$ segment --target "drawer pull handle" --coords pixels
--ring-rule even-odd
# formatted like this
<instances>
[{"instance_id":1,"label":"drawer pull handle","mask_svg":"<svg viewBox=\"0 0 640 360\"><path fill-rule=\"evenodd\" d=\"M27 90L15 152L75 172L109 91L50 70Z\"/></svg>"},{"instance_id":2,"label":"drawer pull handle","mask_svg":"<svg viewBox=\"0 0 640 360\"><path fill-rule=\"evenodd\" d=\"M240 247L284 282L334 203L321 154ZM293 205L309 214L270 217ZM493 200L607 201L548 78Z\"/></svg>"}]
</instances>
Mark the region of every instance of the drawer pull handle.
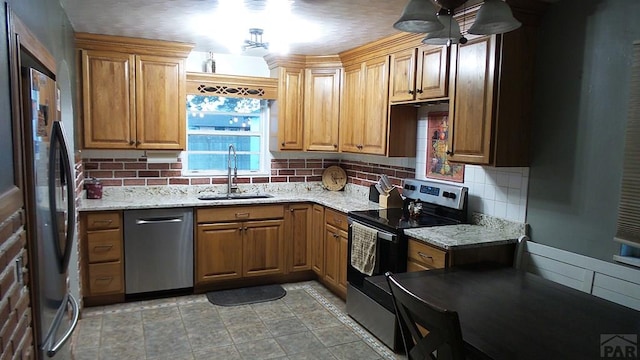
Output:
<instances>
[{"instance_id":1,"label":"drawer pull handle","mask_svg":"<svg viewBox=\"0 0 640 360\"><path fill-rule=\"evenodd\" d=\"M236 218L248 218L250 215L250 213L237 213L235 214Z\"/></svg>"},{"instance_id":2,"label":"drawer pull handle","mask_svg":"<svg viewBox=\"0 0 640 360\"><path fill-rule=\"evenodd\" d=\"M97 280L95 281L109 281L113 280L113 277L99 277L95 279Z\"/></svg>"},{"instance_id":3,"label":"drawer pull handle","mask_svg":"<svg viewBox=\"0 0 640 360\"><path fill-rule=\"evenodd\" d=\"M94 219L93 224L110 224L114 221L110 219L105 219L107 220L95 220Z\"/></svg>"},{"instance_id":4,"label":"drawer pull handle","mask_svg":"<svg viewBox=\"0 0 640 360\"><path fill-rule=\"evenodd\" d=\"M334 218L334 221L339 224L342 223L342 220L337 218Z\"/></svg>"},{"instance_id":5,"label":"drawer pull handle","mask_svg":"<svg viewBox=\"0 0 640 360\"><path fill-rule=\"evenodd\" d=\"M429 259L433 260L433 256L428 255L421 252L418 252L418 255L423 258L428 259Z\"/></svg>"},{"instance_id":6,"label":"drawer pull handle","mask_svg":"<svg viewBox=\"0 0 640 360\"><path fill-rule=\"evenodd\" d=\"M111 250L113 247L113 245L101 245L97 246L94 246L93 250L97 252L102 251L106 251L104 252Z\"/></svg>"}]
</instances>

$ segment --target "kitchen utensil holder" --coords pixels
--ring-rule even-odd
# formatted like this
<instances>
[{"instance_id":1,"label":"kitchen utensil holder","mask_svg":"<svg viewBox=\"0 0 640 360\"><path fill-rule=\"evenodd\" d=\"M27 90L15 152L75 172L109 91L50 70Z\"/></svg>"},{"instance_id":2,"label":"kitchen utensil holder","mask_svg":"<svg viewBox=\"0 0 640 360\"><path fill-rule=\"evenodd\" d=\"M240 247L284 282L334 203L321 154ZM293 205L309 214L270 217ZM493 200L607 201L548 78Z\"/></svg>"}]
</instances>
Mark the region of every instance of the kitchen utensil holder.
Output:
<instances>
[{"instance_id":1,"label":"kitchen utensil holder","mask_svg":"<svg viewBox=\"0 0 640 360\"><path fill-rule=\"evenodd\" d=\"M397 188L394 187L388 194L380 194L379 199L379 205L383 208L402 208L403 204L403 200Z\"/></svg>"}]
</instances>

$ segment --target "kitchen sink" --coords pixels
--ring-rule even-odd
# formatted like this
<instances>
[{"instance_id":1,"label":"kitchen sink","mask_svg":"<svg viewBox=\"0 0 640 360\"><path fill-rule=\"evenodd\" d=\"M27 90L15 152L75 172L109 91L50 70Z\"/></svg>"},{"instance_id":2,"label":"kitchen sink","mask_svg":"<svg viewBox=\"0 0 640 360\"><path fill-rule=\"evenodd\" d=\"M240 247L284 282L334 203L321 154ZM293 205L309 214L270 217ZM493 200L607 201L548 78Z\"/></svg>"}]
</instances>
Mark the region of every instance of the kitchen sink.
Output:
<instances>
[{"instance_id":1,"label":"kitchen sink","mask_svg":"<svg viewBox=\"0 0 640 360\"><path fill-rule=\"evenodd\" d=\"M273 197L273 195L262 193L231 193L233 194L209 195L198 196L198 200L230 200L251 199L256 199L269 198Z\"/></svg>"}]
</instances>

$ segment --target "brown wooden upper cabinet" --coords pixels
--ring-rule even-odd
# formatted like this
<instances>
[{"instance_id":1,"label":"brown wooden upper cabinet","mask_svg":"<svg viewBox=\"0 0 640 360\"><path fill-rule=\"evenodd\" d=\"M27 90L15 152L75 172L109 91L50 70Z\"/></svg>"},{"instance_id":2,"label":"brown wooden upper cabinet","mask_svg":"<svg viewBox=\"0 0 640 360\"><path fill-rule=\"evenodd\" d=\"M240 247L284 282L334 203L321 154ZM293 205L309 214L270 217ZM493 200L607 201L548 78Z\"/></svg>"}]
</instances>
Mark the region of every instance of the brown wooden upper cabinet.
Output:
<instances>
[{"instance_id":1,"label":"brown wooden upper cabinet","mask_svg":"<svg viewBox=\"0 0 640 360\"><path fill-rule=\"evenodd\" d=\"M153 149L184 150L186 140L186 83L185 60L192 47L188 44L80 33L75 36L80 55L83 103L84 147L100 149Z\"/></svg>"},{"instance_id":2,"label":"brown wooden upper cabinet","mask_svg":"<svg viewBox=\"0 0 640 360\"><path fill-rule=\"evenodd\" d=\"M309 68L305 70L304 116L304 150L313 151L338 152L339 119L340 113L340 83L341 67L331 67L329 68Z\"/></svg>"},{"instance_id":3,"label":"brown wooden upper cabinet","mask_svg":"<svg viewBox=\"0 0 640 360\"><path fill-rule=\"evenodd\" d=\"M380 155L386 155L387 147L389 68L389 56L381 56L357 64L346 66L344 71L340 120L340 151L347 152Z\"/></svg>"},{"instance_id":4,"label":"brown wooden upper cabinet","mask_svg":"<svg viewBox=\"0 0 640 360\"><path fill-rule=\"evenodd\" d=\"M445 46L438 46L427 45L419 47L403 50L391 54L390 63L391 68L390 79L389 100L391 103L400 102L421 101L444 98L448 97L449 69L449 48Z\"/></svg>"},{"instance_id":5,"label":"brown wooden upper cabinet","mask_svg":"<svg viewBox=\"0 0 640 360\"><path fill-rule=\"evenodd\" d=\"M529 139L532 108L533 65L535 34L530 27L524 26L518 30L500 35L470 37L468 42L453 49L452 58L455 80L455 94L450 104L450 129L448 149L450 161L497 166L529 166Z\"/></svg>"},{"instance_id":6,"label":"brown wooden upper cabinet","mask_svg":"<svg viewBox=\"0 0 640 360\"><path fill-rule=\"evenodd\" d=\"M304 73L304 69L300 67L282 66L271 70L273 77L278 77L279 81L278 98L277 103L272 108L272 120L277 123L278 131L278 150L303 150L303 137Z\"/></svg>"}]
</instances>

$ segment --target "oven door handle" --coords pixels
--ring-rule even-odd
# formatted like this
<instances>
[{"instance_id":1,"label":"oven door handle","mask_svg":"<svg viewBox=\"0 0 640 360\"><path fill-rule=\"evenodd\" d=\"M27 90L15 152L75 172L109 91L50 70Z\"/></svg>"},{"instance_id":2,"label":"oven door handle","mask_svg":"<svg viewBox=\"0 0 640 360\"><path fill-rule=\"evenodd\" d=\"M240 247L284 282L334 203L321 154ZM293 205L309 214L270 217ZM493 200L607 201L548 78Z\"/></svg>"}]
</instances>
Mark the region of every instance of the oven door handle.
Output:
<instances>
[{"instance_id":1,"label":"oven door handle","mask_svg":"<svg viewBox=\"0 0 640 360\"><path fill-rule=\"evenodd\" d=\"M377 236L379 239L391 242L394 242L396 239L397 235L395 234L379 230L375 228L371 228L375 230L376 230L378 235ZM353 227L351 226L353 225L349 224L350 227ZM363 224L361 223L359 222L359 224Z\"/></svg>"},{"instance_id":2,"label":"oven door handle","mask_svg":"<svg viewBox=\"0 0 640 360\"><path fill-rule=\"evenodd\" d=\"M394 234L389 233L380 231L378 231L378 238L380 238L380 239L392 242L395 241L396 235Z\"/></svg>"}]
</instances>

